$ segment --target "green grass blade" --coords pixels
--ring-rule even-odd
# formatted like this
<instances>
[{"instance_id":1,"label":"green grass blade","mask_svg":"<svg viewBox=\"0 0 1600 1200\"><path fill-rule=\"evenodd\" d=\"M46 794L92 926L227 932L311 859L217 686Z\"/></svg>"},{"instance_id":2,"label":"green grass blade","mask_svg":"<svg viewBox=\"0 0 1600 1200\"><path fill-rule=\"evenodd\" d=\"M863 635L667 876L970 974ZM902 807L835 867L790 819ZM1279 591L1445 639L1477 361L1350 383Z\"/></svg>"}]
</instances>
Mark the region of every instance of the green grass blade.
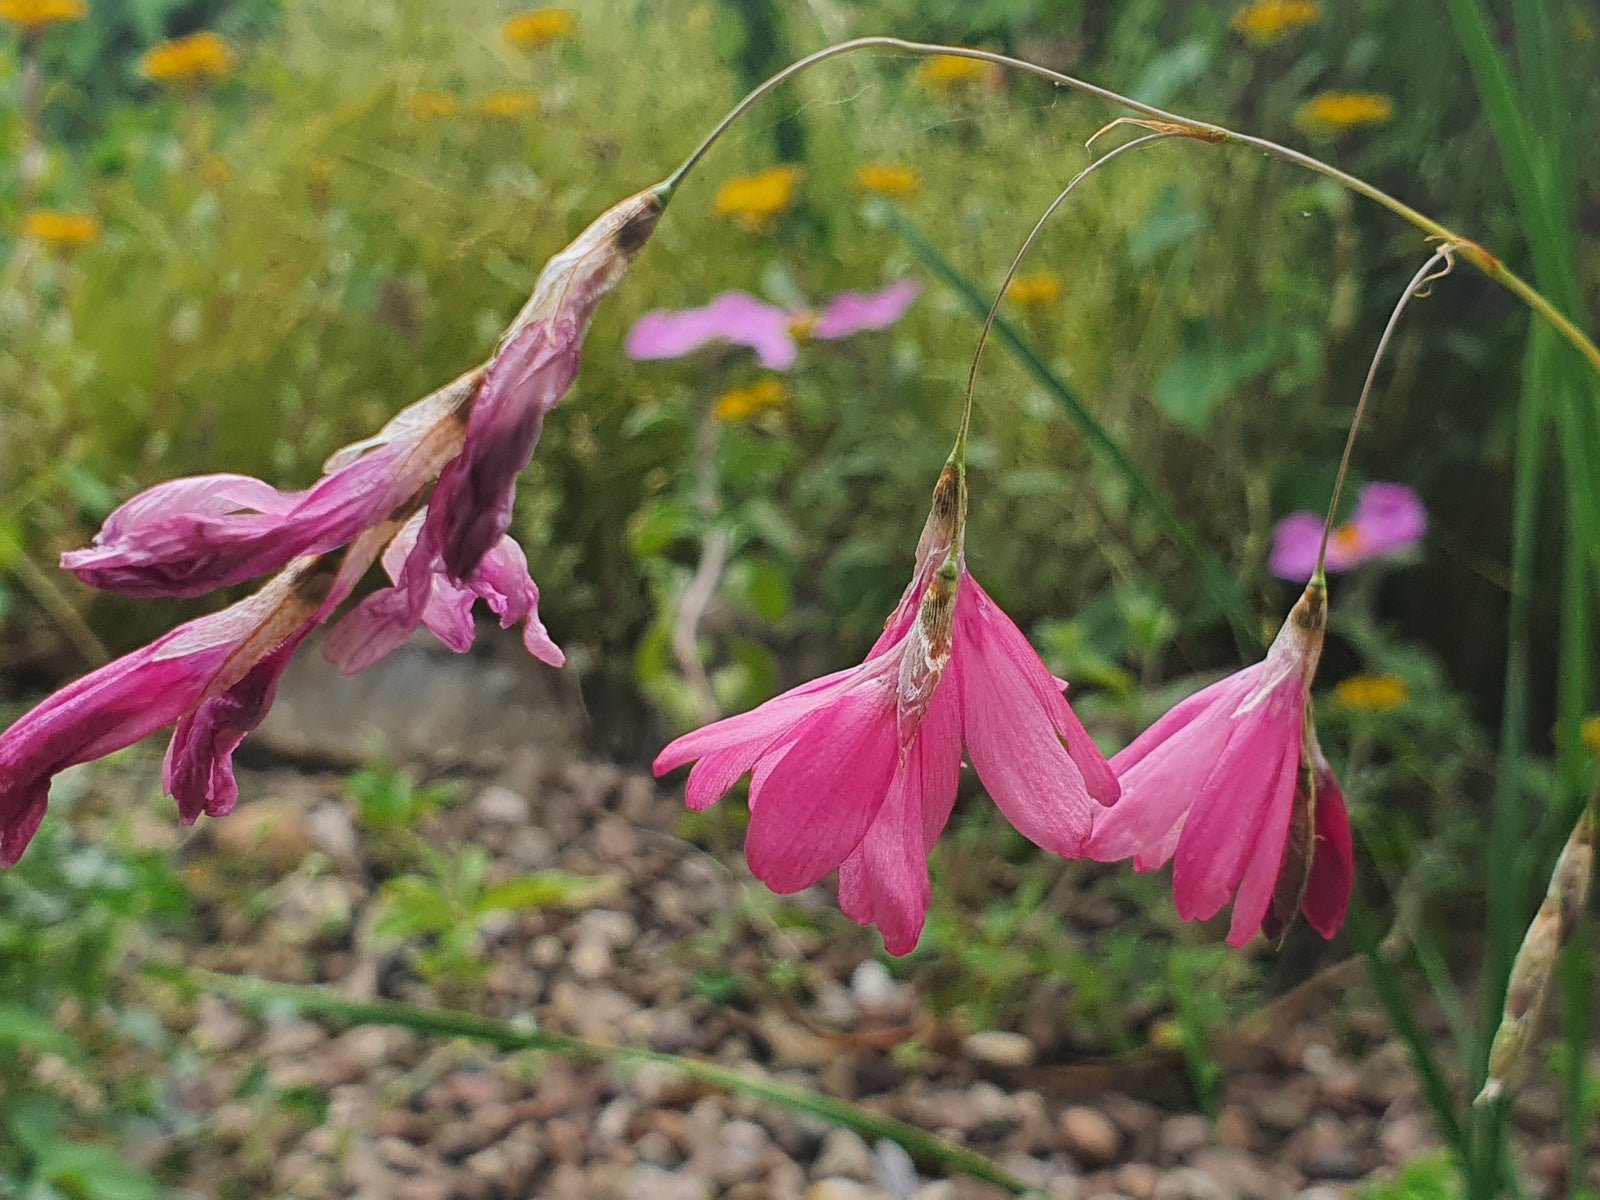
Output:
<instances>
[{"instance_id":1,"label":"green grass blade","mask_svg":"<svg viewBox=\"0 0 1600 1200\"><path fill-rule=\"evenodd\" d=\"M465 1038L503 1050L550 1052L581 1060L627 1066L651 1063L669 1065L691 1078L728 1091L750 1095L849 1129L870 1140L886 1139L901 1145L915 1160L947 1172L963 1173L1023 1196L1033 1189L987 1157L950 1143L905 1122L870 1112L849 1102L773 1080L749 1076L719 1064L638 1047L606 1045L564 1035L541 1032L470 1013L383 1000L355 1001L320 986L288 984L203 970L152 966L147 972L186 990L223 994L250 1005L279 1004L304 1012L357 1024L393 1026L432 1036Z\"/></svg>"},{"instance_id":2,"label":"green grass blade","mask_svg":"<svg viewBox=\"0 0 1600 1200\"><path fill-rule=\"evenodd\" d=\"M1202 583L1216 609L1247 642L1259 644L1259 634L1251 622L1250 613L1234 579L1202 541L1195 529L1175 511L1159 489L1149 480L1095 416L1083 398L1045 362L1033 345L1005 317L998 317L993 329L998 340L1052 397L1097 454L1106 460L1200 567ZM951 289L980 323L987 317L992 301L964 276L908 218L891 206L882 207L885 221L932 273Z\"/></svg>"}]
</instances>

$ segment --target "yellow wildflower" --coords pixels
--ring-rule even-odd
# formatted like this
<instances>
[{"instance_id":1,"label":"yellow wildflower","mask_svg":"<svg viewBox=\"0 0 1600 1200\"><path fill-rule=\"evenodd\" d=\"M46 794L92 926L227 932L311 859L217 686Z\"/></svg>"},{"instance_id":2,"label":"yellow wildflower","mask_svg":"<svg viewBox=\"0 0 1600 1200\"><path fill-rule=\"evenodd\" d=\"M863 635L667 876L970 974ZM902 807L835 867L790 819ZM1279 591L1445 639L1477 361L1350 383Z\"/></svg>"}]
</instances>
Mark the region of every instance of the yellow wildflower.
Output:
<instances>
[{"instance_id":1,"label":"yellow wildflower","mask_svg":"<svg viewBox=\"0 0 1600 1200\"><path fill-rule=\"evenodd\" d=\"M1266 45L1278 41L1284 36L1318 20L1320 16L1320 4L1313 0L1256 0L1237 11L1232 22L1233 29L1258 45Z\"/></svg>"},{"instance_id":2,"label":"yellow wildflower","mask_svg":"<svg viewBox=\"0 0 1600 1200\"><path fill-rule=\"evenodd\" d=\"M1019 275L1012 282L1007 291L1007 298L1020 307L1042 309L1055 304L1062 296L1064 289L1063 279L1056 273L1046 271Z\"/></svg>"},{"instance_id":3,"label":"yellow wildflower","mask_svg":"<svg viewBox=\"0 0 1600 1200\"><path fill-rule=\"evenodd\" d=\"M216 33L205 31L160 44L146 53L141 62L141 73L153 81L166 86L181 87L221 81L232 74L235 64L235 57L231 46Z\"/></svg>"},{"instance_id":4,"label":"yellow wildflower","mask_svg":"<svg viewBox=\"0 0 1600 1200\"><path fill-rule=\"evenodd\" d=\"M530 89L503 89L488 92L478 102L478 110L481 115L497 118L515 119L536 112L540 103L538 94Z\"/></svg>"},{"instance_id":5,"label":"yellow wildflower","mask_svg":"<svg viewBox=\"0 0 1600 1200\"><path fill-rule=\"evenodd\" d=\"M780 411L788 404L789 391L783 382L775 378L767 377L749 386L731 389L718 397L713 408L714 419L724 423L737 423L747 421L767 412Z\"/></svg>"},{"instance_id":6,"label":"yellow wildflower","mask_svg":"<svg viewBox=\"0 0 1600 1200\"><path fill-rule=\"evenodd\" d=\"M576 32L577 16L572 10L551 7L531 10L516 15L507 20L502 28L502 35L506 41L520 50L531 52L557 41L571 37Z\"/></svg>"},{"instance_id":7,"label":"yellow wildflower","mask_svg":"<svg viewBox=\"0 0 1600 1200\"><path fill-rule=\"evenodd\" d=\"M1406 705L1410 697L1409 684L1402 678L1394 675L1359 674L1342 680L1333 691L1336 704L1353 711L1375 713L1388 712Z\"/></svg>"},{"instance_id":8,"label":"yellow wildflower","mask_svg":"<svg viewBox=\"0 0 1600 1200\"><path fill-rule=\"evenodd\" d=\"M762 230L791 206L795 187L801 174L799 166L784 166L770 169L753 175L733 178L722 184L715 195L714 208L718 214L733 217L748 229Z\"/></svg>"},{"instance_id":9,"label":"yellow wildflower","mask_svg":"<svg viewBox=\"0 0 1600 1200\"><path fill-rule=\"evenodd\" d=\"M80 20L87 15L85 0L0 0L0 20L16 25L26 32L36 34L54 25Z\"/></svg>"},{"instance_id":10,"label":"yellow wildflower","mask_svg":"<svg viewBox=\"0 0 1600 1200\"><path fill-rule=\"evenodd\" d=\"M1336 133L1360 126L1387 123L1393 115L1395 105L1389 97L1377 93L1363 92L1324 92L1315 96L1300 108L1295 119L1297 126L1309 133Z\"/></svg>"},{"instance_id":11,"label":"yellow wildflower","mask_svg":"<svg viewBox=\"0 0 1600 1200\"><path fill-rule=\"evenodd\" d=\"M982 60L953 55L937 55L924 60L914 73L913 80L919 85L933 92L948 92L971 85L992 83L1000 77L998 65Z\"/></svg>"},{"instance_id":12,"label":"yellow wildflower","mask_svg":"<svg viewBox=\"0 0 1600 1200\"><path fill-rule=\"evenodd\" d=\"M1590 716L1583 721L1581 727L1581 735L1584 746L1592 753L1600 755L1600 714Z\"/></svg>"},{"instance_id":13,"label":"yellow wildflower","mask_svg":"<svg viewBox=\"0 0 1600 1200\"><path fill-rule=\"evenodd\" d=\"M101 229L99 221L93 215L47 210L39 210L27 214L22 226L22 236L44 244L64 249L77 249L91 244L98 239Z\"/></svg>"},{"instance_id":14,"label":"yellow wildflower","mask_svg":"<svg viewBox=\"0 0 1600 1200\"><path fill-rule=\"evenodd\" d=\"M455 114L458 106L455 96L447 92L428 90L422 90L413 93L407 98L406 107L411 116L422 121L449 117Z\"/></svg>"},{"instance_id":15,"label":"yellow wildflower","mask_svg":"<svg viewBox=\"0 0 1600 1200\"><path fill-rule=\"evenodd\" d=\"M858 192L897 197L909 197L920 189L920 177L914 169L906 165L894 163L863 164L853 174L850 183L851 188Z\"/></svg>"}]
</instances>

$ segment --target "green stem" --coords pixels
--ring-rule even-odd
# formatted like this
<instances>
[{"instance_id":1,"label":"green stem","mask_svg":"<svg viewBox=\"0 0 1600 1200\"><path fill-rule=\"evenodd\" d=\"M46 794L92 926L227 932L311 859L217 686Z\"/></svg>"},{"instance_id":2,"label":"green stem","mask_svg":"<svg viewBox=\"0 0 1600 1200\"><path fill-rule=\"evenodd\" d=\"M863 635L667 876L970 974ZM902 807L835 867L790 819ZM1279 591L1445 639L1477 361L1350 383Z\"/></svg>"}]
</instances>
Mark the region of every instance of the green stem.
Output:
<instances>
[{"instance_id":1,"label":"green stem","mask_svg":"<svg viewBox=\"0 0 1600 1200\"><path fill-rule=\"evenodd\" d=\"M867 36L829 46L789 66L753 90L729 112L660 187L670 192L699 162L721 136L744 112L791 78L828 59L858 50L889 49L920 55L939 55L966 58L1023 71L1138 114L1197 140L1245 146L1320 175L1361 196L1374 201L1433 238L1462 245L1464 257L1557 329L1600 374L1600 350L1568 316L1482 246L1367 182L1307 154L1272 141L1150 106L1105 88L1021 59L988 51L912 41L886 36ZM1453 4L1473 1L1452 0Z\"/></svg>"},{"instance_id":2,"label":"green stem","mask_svg":"<svg viewBox=\"0 0 1600 1200\"><path fill-rule=\"evenodd\" d=\"M1118 442L1096 418L1083 398L1052 370L1029 341L1007 320L996 316L993 329L997 337L1059 405L1093 449L1104 457L1200 567L1201 581L1219 611L1233 623L1236 632L1244 641L1259 643L1259 632L1252 626L1247 609L1234 582L1189 523L1175 511L1158 488L1148 480ZM975 317L986 318L991 306L983 294L898 210L885 205L887 223L926 266L953 291Z\"/></svg>"},{"instance_id":3,"label":"green stem","mask_svg":"<svg viewBox=\"0 0 1600 1200\"><path fill-rule=\"evenodd\" d=\"M550 1052L585 1061L629 1067L652 1062L673 1067L692 1079L732 1092L751 1095L853 1130L869 1139L887 1139L901 1145L914 1158L944 1170L967 1174L1018 1195L1029 1193L1029 1186L993 1161L898 1120L867 1111L851 1103L774 1080L746 1074L714 1063L632 1046L603 1044L569 1036L539 1031L461 1011L382 1000L358 1001L345 998L324 987L281 983L198 969L151 965L146 972L186 990L219 993L251 1005L282 1004L309 1013L363 1025L388 1025L428 1035L465 1038L504 1050Z\"/></svg>"}]
</instances>

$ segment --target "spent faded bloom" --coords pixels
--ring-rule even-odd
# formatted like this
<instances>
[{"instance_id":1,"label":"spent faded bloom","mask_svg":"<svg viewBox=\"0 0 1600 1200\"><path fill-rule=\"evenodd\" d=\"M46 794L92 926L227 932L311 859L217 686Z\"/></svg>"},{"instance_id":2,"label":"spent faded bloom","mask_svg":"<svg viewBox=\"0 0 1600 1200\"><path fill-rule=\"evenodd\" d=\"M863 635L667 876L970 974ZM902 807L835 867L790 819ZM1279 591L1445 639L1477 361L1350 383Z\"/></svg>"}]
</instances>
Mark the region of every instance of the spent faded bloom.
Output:
<instances>
[{"instance_id":1,"label":"spent faded bloom","mask_svg":"<svg viewBox=\"0 0 1600 1200\"><path fill-rule=\"evenodd\" d=\"M1341 707L1354 712L1385 713L1401 708L1410 700L1410 689L1405 679L1396 675L1382 674L1358 674L1342 680L1334 689L1333 699Z\"/></svg>"},{"instance_id":2,"label":"spent faded bloom","mask_svg":"<svg viewBox=\"0 0 1600 1200\"><path fill-rule=\"evenodd\" d=\"M328 460L322 480L304 492L284 493L248 476L220 475L170 481L138 495L113 512L91 548L65 555L62 564L89 584L135 595L196 595L272 571L301 554L327 552L414 505L437 477L413 551L479 596L500 586L477 570L487 555L499 548L512 516L516 477L529 461L546 415L565 395L575 377L584 336L597 306L647 241L663 210L661 197L647 190L613 206L549 263L492 359L395 416L377 435L347 447ZM405 589L419 608L407 616L414 628L431 591L418 583ZM522 588L520 578L501 582L512 591ZM498 559L491 572L502 575L505 564ZM523 601L505 600L509 612Z\"/></svg>"},{"instance_id":3,"label":"spent faded bloom","mask_svg":"<svg viewBox=\"0 0 1600 1200\"><path fill-rule=\"evenodd\" d=\"M1237 11L1232 21L1233 29L1258 45L1267 45L1277 42L1288 34L1316 22L1321 16L1320 4L1313 0L1256 0Z\"/></svg>"},{"instance_id":4,"label":"spent faded bloom","mask_svg":"<svg viewBox=\"0 0 1600 1200\"><path fill-rule=\"evenodd\" d=\"M1553 869L1545 897L1519 948L1508 982L1501 1020L1492 1044L1485 1082L1475 1103L1482 1105L1496 1100L1517 1083L1526 1066L1562 950L1571 942L1586 907L1593 874L1597 832L1594 800L1582 812Z\"/></svg>"},{"instance_id":5,"label":"spent faded bloom","mask_svg":"<svg viewBox=\"0 0 1600 1200\"><path fill-rule=\"evenodd\" d=\"M966 570L955 534L965 510L963 485L955 468L945 468L918 550L913 579L863 664L802 685L752 710L681 737L665 748L653 764L657 776L693 761L686 788L687 805L699 811L719 800L745 773L752 773L746 855L753 873L779 894L795 893L839 870L841 908L854 920L879 927L891 954L906 954L917 945L931 899L927 857L953 812L964 748L995 803L1018 830L1048 851L1067 856L1081 855L1099 806L1114 803L1118 789L1105 761L1072 711L1056 681L1022 634Z\"/></svg>"},{"instance_id":6,"label":"spent faded bloom","mask_svg":"<svg viewBox=\"0 0 1600 1200\"><path fill-rule=\"evenodd\" d=\"M230 811L238 797L231 757L242 739L265 715L287 662L310 631L347 595L364 567L359 556L343 564L319 558L302 559L254 595L219 612L184 624L151 644L97 670L52 695L0 735L0 866L13 865L33 836L45 812L50 781L61 770L117 751L168 725L177 724L164 771L165 790L177 800L183 823L191 823L202 813L218 817Z\"/></svg>"},{"instance_id":7,"label":"spent faded bloom","mask_svg":"<svg viewBox=\"0 0 1600 1200\"><path fill-rule=\"evenodd\" d=\"M921 183L920 176L913 167L896 163L875 163L859 166L851 176L850 187L858 192L901 198L910 197L920 189Z\"/></svg>"},{"instance_id":8,"label":"spent faded bloom","mask_svg":"<svg viewBox=\"0 0 1600 1200\"><path fill-rule=\"evenodd\" d=\"M787 211L793 201L794 193L802 172L798 166L791 165L773 168L751 175L738 177L725 181L716 192L712 206L717 214L732 217L747 229L758 232L767 229L778 216Z\"/></svg>"},{"instance_id":9,"label":"spent faded bloom","mask_svg":"<svg viewBox=\"0 0 1600 1200\"><path fill-rule=\"evenodd\" d=\"M1399 556L1414 550L1421 542L1428 528L1428 512L1416 492L1406 485L1397 483L1370 483L1361 489L1354 512L1348 521L1334 528L1329 539L1325 566L1329 573L1343 572L1364 563ZM1283 518L1275 528L1269 567L1275 576L1298 583L1308 580L1315 571L1324 518L1309 511L1298 511Z\"/></svg>"},{"instance_id":10,"label":"spent faded bloom","mask_svg":"<svg viewBox=\"0 0 1600 1200\"><path fill-rule=\"evenodd\" d=\"M1064 291L1064 282L1058 273L1044 271L1016 276L1006 291L1006 299L1023 308L1041 309L1051 307L1059 301Z\"/></svg>"},{"instance_id":11,"label":"spent faded bloom","mask_svg":"<svg viewBox=\"0 0 1600 1200\"><path fill-rule=\"evenodd\" d=\"M1393 117L1394 103L1388 96L1369 92L1337 92L1329 91L1314 96L1299 109L1295 118L1296 125L1309 134L1335 134L1358 127L1387 123Z\"/></svg>"},{"instance_id":12,"label":"spent faded bloom","mask_svg":"<svg viewBox=\"0 0 1600 1200\"><path fill-rule=\"evenodd\" d=\"M1103 862L1132 857L1137 870L1153 870L1174 859L1173 888L1177 911L1184 920L1209 919L1234 902L1228 943L1242 947L1263 927L1269 936L1280 936L1300 909L1322 937L1331 938L1343 924L1353 880L1352 839L1342 792L1315 739L1307 694L1323 647L1327 595L1321 587L1307 587L1262 661L1223 679L1178 704L1110 761L1122 789L1120 802L1097 821L1088 855Z\"/></svg>"},{"instance_id":13,"label":"spent faded bloom","mask_svg":"<svg viewBox=\"0 0 1600 1200\"><path fill-rule=\"evenodd\" d=\"M958 55L935 55L924 60L913 73L913 79L918 85L937 93L946 93L975 85L996 83L1000 75L999 67L994 63Z\"/></svg>"},{"instance_id":14,"label":"spent faded bloom","mask_svg":"<svg viewBox=\"0 0 1600 1200\"><path fill-rule=\"evenodd\" d=\"M229 77L234 70L235 56L230 44L214 32L204 31L158 45L145 54L140 65L141 73L147 78L164 86L185 87L218 82Z\"/></svg>"},{"instance_id":15,"label":"spent faded bloom","mask_svg":"<svg viewBox=\"0 0 1600 1200\"><path fill-rule=\"evenodd\" d=\"M478 100L477 109L482 116L505 119L514 119L529 115L538 111L540 100L538 93L531 89L499 89L487 93Z\"/></svg>"},{"instance_id":16,"label":"spent faded bloom","mask_svg":"<svg viewBox=\"0 0 1600 1200\"><path fill-rule=\"evenodd\" d=\"M504 23L501 30L503 38L510 44L520 50L531 52L573 36L577 28L577 15L572 10L556 7L546 7L527 11L514 15Z\"/></svg>"},{"instance_id":17,"label":"spent faded bloom","mask_svg":"<svg viewBox=\"0 0 1600 1200\"><path fill-rule=\"evenodd\" d=\"M725 423L738 423L748 421L767 412L780 411L787 406L790 392L781 380L769 377L747 386L730 389L719 396L713 405L712 414L717 421Z\"/></svg>"},{"instance_id":18,"label":"spent faded bloom","mask_svg":"<svg viewBox=\"0 0 1600 1200\"><path fill-rule=\"evenodd\" d=\"M53 26L82 20L87 14L86 0L0 0L0 20L14 25L31 34L37 34Z\"/></svg>"},{"instance_id":19,"label":"spent faded bloom","mask_svg":"<svg viewBox=\"0 0 1600 1200\"><path fill-rule=\"evenodd\" d=\"M69 250L83 248L98 240L101 230L100 222L90 214L37 209L24 218L21 230L23 237L57 249Z\"/></svg>"},{"instance_id":20,"label":"spent faded bloom","mask_svg":"<svg viewBox=\"0 0 1600 1200\"><path fill-rule=\"evenodd\" d=\"M834 340L889 327L901 319L921 290L915 281L899 281L873 293L847 292L835 296L819 310L782 308L740 291L722 293L704 307L682 310L655 310L642 315L629 331L625 349L630 359L653 360L682 357L712 342L726 342L754 349L762 367L785 371L794 365L798 353L797 338Z\"/></svg>"}]
</instances>

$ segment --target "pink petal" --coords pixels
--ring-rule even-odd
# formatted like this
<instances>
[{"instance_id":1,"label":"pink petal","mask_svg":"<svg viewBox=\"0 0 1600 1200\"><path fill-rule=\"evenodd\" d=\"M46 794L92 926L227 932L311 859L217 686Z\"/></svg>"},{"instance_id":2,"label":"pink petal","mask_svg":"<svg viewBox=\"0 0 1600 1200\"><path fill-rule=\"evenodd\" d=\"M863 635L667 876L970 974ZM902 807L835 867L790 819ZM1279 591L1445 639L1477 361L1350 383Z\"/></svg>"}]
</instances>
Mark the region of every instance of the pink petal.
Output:
<instances>
[{"instance_id":1,"label":"pink petal","mask_svg":"<svg viewBox=\"0 0 1600 1200\"><path fill-rule=\"evenodd\" d=\"M920 283L906 279L890 285L875 293L845 292L834 297L824 310L812 332L814 337L821 339L838 339L865 331L882 329L893 325L903 317L920 292Z\"/></svg>"},{"instance_id":2,"label":"pink petal","mask_svg":"<svg viewBox=\"0 0 1600 1200\"><path fill-rule=\"evenodd\" d=\"M1273 548L1269 562L1270 571L1277 577L1295 583L1306 583L1315 572L1323 525L1323 518L1309 511L1299 511L1290 514L1278 522L1274 529Z\"/></svg>"},{"instance_id":3,"label":"pink petal","mask_svg":"<svg viewBox=\"0 0 1600 1200\"><path fill-rule=\"evenodd\" d=\"M802 891L837 868L862 840L887 796L899 759L893 694L880 679L871 679L843 693L806 719L793 745L752 791L752 817L746 841L746 855L752 872L780 895Z\"/></svg>"},{"instance_id":4,"label":"pink petal","mask_svg":"<svg viewBox=\"0 0 1600 1200\"><path fill-rule=\"evenodd\" d=\"M725 785L699 807L709 806L750 769L769 747L786 739L786 735L806 717L830 701L854 680L862 668L852 667L809 682L782 694L747 712L723 719L677 738L659 753L653 764L653 773L659 777L694 760L729 751L744 759L744 766L733 773Z\"/></svg>"},{"instance_id":5,"label":"pink petal","mask_svg":"<svg viewBox=\"0 0 1600 1200\"><path fill-rule=\"evenodd\" d=\"M1256 709L1233 720L1230 736L1198 790L1177 846L1174 870L1174 899L1183 920L1209 919L1221 910L1240 887L1254 856L1270 860L1259 872L1267 877L1260 912L1265 913L1282 859L1303 735L1304 692L1297 681L1272 691ZM1250 907L1259 899L1252 890Z\"/></svg>"},{"instance_id":6,"label":"pink petal","mask_svg":"<svg viewBox=\"0 0 1600 1200\"><path fill-rule=\"evenodd\" d=\"M502 629L522 622L524 645L531 655L553 667L561 667L565 661L565 655L551 639L538 614L539 589L530 576L526 558L519 544L509 537L503 537L480 563L470 582L471 591L484 600L500 619Z\"/></svg>"},{"instance_id":7,"label":"pink petal","mask_svg":"<svg viewBox=\"0 0 1600 1200\"><path fill-rule=\"evenodd\" d=\"M349 543L360 531L385 519L418 485L396 483L398 470L410 447L396 445L359 458L302 493L281 493L262 482L237 475L209 476L160 485L134 498L113 513L91 547L62 555L61 565L89 585L134 596L196 596L276 571L301 555L327 552Z\"/></svg>"},{"instance_id":8,"label":"pink petal","mask_svg":"<svg viewBox=\"0 0 1600 1200\"><path fill-rule=\"evenodd\" d=\"M652 360L682 357L713 341L725 341L755 350L762 365L771 370L788 370L796 360L797 348L790 331L792 314L740 290L719 295L706 306L678 311L656 310L642 316L630 330L624 350L634 360Z\"/></svg>"},{"instance_id":9,"label":"pink petal","mask_svg":"<svg viewBox=\"0 0 1600 1200\"><path fill-rule=\"evenodd\" d=\"M922 829L925 800L922 756L915 744L892 780L886 798L863 839L840 866L839 903L845 914L860 924L880 928L888 953L901 957L916 948L931 902L931 889Z\"/></svg>"},{"instance_id":10,"label":"pink petal","mask_svg":"<svg viewBox=\"0 0 1600 1200\"><path fill-rule=\"evenodd\" d=\"M999 605L992 600L971 574L963 571L960 587L971 591L981 602L971 609L985 624L997 652L1015 674L1020 686L1025 686L1048 713L1054 727L1065 743L1068 754L1082 774L1089 794L1100 804L1110 806L1118 800L1120 785L1108 762L1073 711L1064 694L1064 685L1049 670L1025 636Z\"/></svg>"},{"instance_id":11,"label":"pink petal","mask_svg":"<svg viewBox=\"0 0 1600 1200\"><path fill-rule=\"evenodd\" d=\"M517 477L531 460L546 414L560 402L576 377L582 345L581 330L571 319L559 317L549 321L536 321L515 334L499 349L471 408L463 451L443 471L430 504L430 521L436 521L443 562L452 580L465 580L510 526Z\"/></svg>"},{"instance_id":12,"label":"pink petal","mask_svg":"<svg viewBox=\"0 0 1600 1200\"><path fill-rule=\"evenodd\" d=\"M1428 528L1428 513L1418 494L1406 484L1378 482L1365 485L1350 522L1359 534L1359 558L1364 560L1385 557L1411 549L1421 542Z\"/></svg>"},{"instance_id":13,"label":"pink petal","mask_svg":"<svg viewBox=\"0 0 1600 1200\"><path fill-rule=\"evenodd\" d=\"M1218 682L1181 701L1110 761L1121 785L1121 800L1109 811L1097 815L1087 854L1100 862L1132 857L1137 871L1156 870L1171 858L1199 787L1215 763L1231 731L1230 714L1262 673L1260 663Z\"/></svg>"},{"instance_id":14,"label":"pink petal","mask_svg":"<svg viewBox=\"0 0 1600 1200\"><path fill-rule=\"evenodd\" d=\"M1083 772L1058 737L1057 714L1042 699L1037 686L1029 680L1031 668L1017 658L1011 636L1016 628L968 576L958 592L953 658L959 665L958 682L962 707L964 738L973 764L993 800L1018 831L1045 849L1070 858L1083 854L1097 805L1091 799ZM1040 662L1038 669L1050 683L1050 694L1063 706L1066 700L1053 690L1053 678Z\"/></svg>"},{"instance_id":15,"label":"pink petal","mask_svg":"<svg viewBox=\"0 0 1600 1200\"><path fill-rule=\"evenodd\" d=\"M202 812L215 818L233 811L239 792L232 765L233 754L246 736L257 727L273 703L281 676L306 635L302 633L292 638L253 667L238 683L179 719L165 759L163 774L164 790L177 801L183 824L192 824Z\"/></svg>"},{"instance_id":16,"label":"pink petal","mask_svg":"<svg viewBox=\"0 0 1600 1200\"><path fill-rule=\"evenodd\" d=\"M1310 875L1302 909L1311 925L1324 939L1333 939L1344 923L1353 887L1354 869L1353 840L1346 804L1337 779L1326 763L1321 763L1317 772L1314 849Z\"/></svg>"}]
</instances>

